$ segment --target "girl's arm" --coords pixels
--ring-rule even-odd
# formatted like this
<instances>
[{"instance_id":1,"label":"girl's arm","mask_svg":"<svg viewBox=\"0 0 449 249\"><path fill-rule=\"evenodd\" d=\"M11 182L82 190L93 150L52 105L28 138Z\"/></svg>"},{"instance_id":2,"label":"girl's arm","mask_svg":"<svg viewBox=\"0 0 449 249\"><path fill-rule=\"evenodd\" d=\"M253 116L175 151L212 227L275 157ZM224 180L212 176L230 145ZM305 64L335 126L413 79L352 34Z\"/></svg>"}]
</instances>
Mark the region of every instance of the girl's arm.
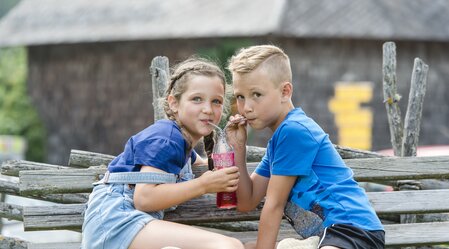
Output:
<instances>
[{"instance_id":1,"label":"girl's arm","mask_svg":"<svg viewBox=\"0 0 449 249\"><path fill-rule=\"evenodd\" d=\"M193 162L192 166L204 165L208 165L206 164L208 163L207 158L205 159L201 157L201 156L196 153L196 158L195 162Z\"/></svg>"},{"instance_id":2,"label":"girl's arm","mask_svg":"<svg viewBox=\"0 0 449 249\"><path fill-rule=\"evenodd\" d=\"M147 212L162 210L182 203L189 200L200 196L206 193L225 192L232 192L237 189L238 179L238 167L230 167L222 170L214 171L208 171L198 178L188 181L179 183L167 184L136 184L134 195L134 204L136 209ZM154 167L148 166L142 166L141 172L165 172Z\"/></svg>"},{"instance_id":3,"label":"girl's arm","mask_svg":"<svg viewBox=\"0 0 449 249\"><path fill-rule=\"evenodd\" d=\"M281 221L283 216L284 209L288 199L289 194L297 178L296 176L286 176L272 175L268 187L267 194L264 206L262 210L259 224L259 228L256 248L258 249L267 248L271 249L275 248L275 246Z\"/></svg>"}]
</instances>

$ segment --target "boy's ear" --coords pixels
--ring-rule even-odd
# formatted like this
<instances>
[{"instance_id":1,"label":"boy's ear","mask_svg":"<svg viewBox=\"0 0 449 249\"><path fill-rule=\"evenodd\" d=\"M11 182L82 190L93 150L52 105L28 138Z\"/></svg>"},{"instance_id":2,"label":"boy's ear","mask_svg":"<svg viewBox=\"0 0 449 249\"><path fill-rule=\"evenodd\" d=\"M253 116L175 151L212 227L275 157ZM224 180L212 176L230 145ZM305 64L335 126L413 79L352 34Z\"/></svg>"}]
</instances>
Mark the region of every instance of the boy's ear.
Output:
<instances>
[{"instance_id":1,"label":"boy's ear","mask_svg":"<svg viewBox=\"0 0 449 249\"><path fill-rule=\"evenodd\" d=\"M282 84L281 82L281 87L282 101L285 102L290 101L293 93L293 87L292 83L288 82L283 82Z\"/></svg>"},{"instance_id":2,"label":"boy's ear","mask_svg":"<svg viewBox=\"0 0 449 249\"><path fill-rule=\"evenodd\" d=\"M175 113L177 113L178 109L178 102L174 96L172 95L170 95L167 97L167 101L170 109Z\"/></svg>"}]
</instances>

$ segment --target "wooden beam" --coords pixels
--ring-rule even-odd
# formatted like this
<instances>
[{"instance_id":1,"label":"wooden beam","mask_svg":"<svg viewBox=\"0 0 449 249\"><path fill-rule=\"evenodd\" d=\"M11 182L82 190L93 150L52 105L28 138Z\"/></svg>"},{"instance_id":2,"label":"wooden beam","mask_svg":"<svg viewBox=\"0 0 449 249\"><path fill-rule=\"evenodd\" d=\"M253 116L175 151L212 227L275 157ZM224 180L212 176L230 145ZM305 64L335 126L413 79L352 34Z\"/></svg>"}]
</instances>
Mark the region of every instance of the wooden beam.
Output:
<instances>
[{"instance_id":1,"label":"wooden beam","mask_svg":"<svg viewBox=\"0 0 449 249\"><path fill-rule=\"evenodd\" d=\"M66 169L70 169L70 167L57 165L43 163L39 163L30 161L22 160L8 160L10 161L3 162L1 166L1 174L11 176L19 176L19 172L21 171L30 170L45 170Z\"/></svg>"},{"instance_id":2,"label":"wooden beam","mask_svg":"<svg viewBox=\"0 0 449 249\"><path fill-rule=\"evenodd\" d=\"M72 149L69 160L69 167L82 167L87 168L93 166L108 165L116 156L87 151L77 150ZM377 158L386 157L378 153L364 150L357 149L336 145L334 145L340 155L344 159L350 159L373 158ZM248 162L256 162L260 161L265 153L266 148L254 146L247 146L247 158Z\"/></svg>"},{"instance_id":3,"label":"wooden beam","mask_svg":"<svg viewBox=\"0 0 449 249\"><path fill-rule=\"evenodd\" d=\"M379 214L422 213L430 213L449 212L449 190L424 190L420 191L373 192L368 192L368 196L375 211ZM238 212L234 209L229 210L216 208L215 199L214 195L206 195L199 198L191 200L178 206L176 210L171 212L167 212L164 219L180 223L193 224L213 222L253 220L258 220L263 203L255 210L247 213ZM23 207L23 213L24 227L26 231L35 230L65 229L72 230L80 229L83 221L82 213L85 206L82 204L64 204L66 205ZM431 200L428 196L432 196Z\"/></svg>"},{"instance_id":4,"label":"wooden beam","mask_svg":"<svg viewBox=\"0 0 449 249\"><path fill-rule=\"evenodd\" d=\"M427 157L405 158L391 157L359 159L351 159L345 160L346 164L354 171L354 176L357 181L373 182L408 179L449 179L449 156L439 156L437 157ZM75 193L83 193L90 192L92 188L92 183L98 180L101 175L107 170L103 166L98 168L82 169L49 170L29 171L20 171L20 193L25 196L38 196L46 194ZM203 173L207 170L207 166L202 166L194 167L194 172L197 176ZM247 165L249 172L253 172L258 163L248 163Z\"/></svg>"}]
</instances>

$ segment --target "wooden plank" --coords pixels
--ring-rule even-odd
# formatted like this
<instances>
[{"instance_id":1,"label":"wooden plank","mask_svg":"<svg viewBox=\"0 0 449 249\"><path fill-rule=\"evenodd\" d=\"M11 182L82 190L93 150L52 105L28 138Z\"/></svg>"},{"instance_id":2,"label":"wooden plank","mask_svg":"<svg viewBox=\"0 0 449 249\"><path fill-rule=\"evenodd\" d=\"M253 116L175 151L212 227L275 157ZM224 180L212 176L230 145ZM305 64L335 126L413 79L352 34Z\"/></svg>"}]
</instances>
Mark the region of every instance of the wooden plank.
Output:
<instances>
[{"instance_id":1,"label":"wooden plank","mask_svg":"<svg viewBox=\"0 0 449 249\"><path fill-rule=\"evenodd\" d=\"M92 152L72 149L71 151L69 160L68 165L72 167L82 167L87 168L91 166L108 165L110 161L114 160L114 156L110 155Z\"/></svg>"},{"instance_id":2,"label":"wooden plank","mask_svg":"<svg viewBox=\"0 0 449 249\"><path fill-rule=\"evenodd\" d=\"M0 192L3 193L15 195L18 195L19 193L19 179L18 177L6 176L0 174Z\"/></svg>"},{"instance_id":3,"label":"wooden plank","mask_svg":"<svg viewBox=\"0 0 449 249\"><path fill-rule=\"evenodd\" d=\"M449 179L449 156L440 156L438 157L428 157L404 158L392 157L361 159L349 159L345 160L346 164L353 169L355 175L355 179L359 181L381 181L411 179ZM31 171L20 171L20 192L24 195L40 195L54 193L67 193L90 192L92 188L92 183L98 180L100 176L105 173L105 168L80 169L49 170ZM195 175L199 175L203 173L208 169L206 165L193 168ZM248 171L252 172L258 163L247 163Z\"/></svg>"},{"instance_id":4,"label":"wooden plank","mask_svg":"<svg viewBox=\"0 0 449 249\"><path fill-rule=\"evenodd\" d=\"M84 218L82 214L84 210L86 204L62 204L64 205L46 206L27 206L23 207L23 222L25 231L50 230L71 230L80 231Z\"/></svg>"},{"instance_id":5,"label":"wooden plank","mask_svg":"<svg viewBox=\"0 0 449 249\"><path fill-rule=\"evenodd\" d=\"M259 218L262 205L254 211L244 213L238 212L234 209L220 209L216 208L215 199L215 195L207 195L194 199L184 203L178 207L175 211L165 212L165 220L188 224L194 224L212 222L231 221L256 220ZM65 205L45 206L28 206L23 208L23 219L25 231L46 230L60 230L64 229L71 230L80 230L83 220L82 213L86 205L82 204L63 204Z\"/></svg>"},{"instance_id":6,"label":"wooden plank","mask_svg":"<svg viewBox=\"0 0 449 249\"><path fill-rule=\"evenodd\" d=\"M60 242L56 243L28 243L27 248L28 249L72 249L80 249L81 243L79 242Z\"/></svg>"},{"instance_id":7,"label":"wooden plank","mask_svg":"<svg viewBox=\"0 0 449 249\"><path fill-rule=\"evenodd\" d=\"M5 175L14 176L19 176L19 172L21 171L28 170L45 170L66 169L70 169L70 167L50 164L40 163L30 161L22 160L8 160L10 161L3 162L1 166L1 174Z\"/></svg>"},{"instance_id":8,"label":"wooden plank","mask_svg":"<svg viewBox=\"0 0 449 249\"><path fill-rule=\"evenodd\" d=\"M0 217L9 219L18 220L22 221L23 211L22 213L23 207L20 205L12 204L1 202L0 203Z\"/></svg>"},{"instance_id":9,"label":"wooden plank","mask_svg":"<svg viewBox=\"0 0 449 249\"><path fill-rule=\"evenodd\" d=\"M449 242L449 222L437 222L433 223L400 224L385 225L386 237L386 244L387 248L395 246L403 246L436 245L445 244ZM257 237L257 231L239 232L224 231L216 229L212 231L236 238L243 242L254 241ZM280 230L278 237L278 241L284 238L297 238L299 237L293 229L285 228Z\"/></svg>"},{"instance_id":10,"label":"wooden plank","mask_svg":"<svg viewBox=\"0 0 449 249\"><path fill-rule=\"evenodd\" d=\"M431 223L401 224L396 224L384 225L386 233L386 244L387 248L399 246L413 246L436 245L449 243L449 222L435 222ZM257 231L236 232L207 228L201 228L236 238L245 243L247 242L256 240L257 236ZM74 242L70 243L36 244L30 244L27 249L42 249L71 248L79 248L80 243ZM279 231L278 241L287 238L300 238L292 228L284 228ZM26 248L26 247L12 247L17 249Z\"/></svg>"},{"instance_id":11,"label":"wooden plank","mask_svg":"<svg viewBox=\"0 0 449 249\"><path fill-rule=\"evenodd\" d=\"M436 156L434 157L408 157L404 158L396 157L372 158L368 159L355 159L345 160L348 166L353 170L357 181L379 181L396 180L419 179L449 179L449 156Z\"/></svg>"},{"instance_id":12,"label":"wooden plank","mask_svg":"<svg viewBox=\"0 0 449 249\"><path fill-rule=\"evenodd\" d=\"M368 196L372 205L378 214L398 214L411 213L416 214L449 212L449 189L445 189L443 190L433 190L411 191L380 192L367 192Z\"/></svg>"},{"instance_id":13,"label":"wooden plank","mask_svg":"<svg viewBox=\"0 0 449 249\"><path fill-rule=\"evenodd\" d=\"M17 249L27 249L27 242L21 239L16 238L6 237L0 234L0 248Z\"/></svg>"},{"instance_id":14,"label":"wooden plank","mask_svg":"<svg viewBox=\"0 0 449 249\"><path fill-rule=\"evenodd\" d=\"M386 237L386 244L390 246L409 246L430 245L434 245L445 244L449 242L449 222L432 222L430 223L422 223L400 224L385 225Z\"/></svg>"},{"instance_id":15,"label":"wooden plank","mask_svg":"<svg viewBox=\"0 0 449 249\"><path fill-rule=\"evenodd\" d=\"M87 168L91 166L108 165L116 156L87 151L77 150L72 149L71 152L68 165L71 167L82 167ZM336 145L334 145L340 155L344 159L369 158L375 158L386 157L375 152L357 149ZM247 146L247 162L256 162L260 161L265 153L266 148L262 147L252 146Z\"/></svg>"},{"instance_id":16,"label":"wooden plank","mask_svg":"<svg viewBox=\"0 0 449 249\"><path fill-rule=\"evenodd\" d=\"M19 186L21 195L26 196L61 193L77 193L90 192L92 188L92 183L99 180L100 175L104 174L105 170L104 168L91 168L89 169L75 169L53 170L25 171L21 171L19 177Z\"/></svg>"},{"instance_id":17,"label":"wooden plank","mask_svg":"<svg viewBox=\"0 0 449 249\"><path fill-rule=\"evenodd\" d=\"M368 195L373 206L377 213L382 214L417 213L430 213L449 212L449 190L423 190L421 191L374 192L369 192ZM170 212L166 212L165 220L189 224L194 224L212 222L254 220L258 220L263 203L254 211L243 213L233 210L217 209L215 205L215 200L214 195L207 195L200 198L194 199L178 206L177 210ZM83 218L81 214L84 209L84 204L64 204L66 205L23 207L24 230L72 229L79 229L82 224Z\"/></svg>"},{"instance_id":18,"label":"wooden plank","mask_svg":"<svg viewBox=\"0 0 449 249\"><path fill-rule=\"evenodd\" d=\"M29 196L35 199L54 202L59 203L85 203L88 199L88 193L70 193L72 194L41 194ZM19 179L18 177L9 176L5 176L0 174L0 192L12 195L20 196ZM89 189L89 190L85 192L91 192L91 189Z\"/></svg>"},{"instance_id":19,"label":"wooden plank","mask_svg":"<svg viewBox=\"0 0 449 249\"><path fill-rule=\"evenodd\" d=\"M449 222L438 222L434 223L401 224L385 225L386 237L386 244L387 248L395 246L400 246L437 245L444 244L449 242ZM250 241L254 241L257 237L257 231L239 232L224 231L216 229L212 231L239 239L240 240L245 243ZM278 237L278 241L285 238L300 238L293 229L288 228L284 228L280 230Z\"/></svg>"}]
</instances>

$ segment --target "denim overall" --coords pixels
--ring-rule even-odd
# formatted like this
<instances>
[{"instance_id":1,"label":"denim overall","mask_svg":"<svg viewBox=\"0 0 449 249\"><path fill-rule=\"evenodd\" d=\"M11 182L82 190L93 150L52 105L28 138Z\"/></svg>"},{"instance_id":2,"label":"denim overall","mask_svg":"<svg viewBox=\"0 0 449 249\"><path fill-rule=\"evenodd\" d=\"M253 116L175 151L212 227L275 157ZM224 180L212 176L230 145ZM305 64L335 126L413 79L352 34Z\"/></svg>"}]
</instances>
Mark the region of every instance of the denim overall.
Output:
<instances>
[{"instance_id":1,"label":"denim overall","mask_svg":"<svg viewBox=\"0 0 449 249\"><path fill-rule=\"evenodd\" d=\"M164 215L164 210L149 212L145 212L135 209L133 202L134 189L133 184L142 183L156 184L181 182L193 179L194 177L191 166L190 158L181 170L179 175L165 173L147 172L124 172L112 173L106 172L103 178L99 181L93 184L94 188L89 197L84 216L83 230L83 235L81 248L87 249L106 248L117 248L124 249L128 248L134 238L141 229L149 222L156 219L163 219ZM177 207L172 207L165 211L173 210Z\"/></svg>"}]
</instances>

